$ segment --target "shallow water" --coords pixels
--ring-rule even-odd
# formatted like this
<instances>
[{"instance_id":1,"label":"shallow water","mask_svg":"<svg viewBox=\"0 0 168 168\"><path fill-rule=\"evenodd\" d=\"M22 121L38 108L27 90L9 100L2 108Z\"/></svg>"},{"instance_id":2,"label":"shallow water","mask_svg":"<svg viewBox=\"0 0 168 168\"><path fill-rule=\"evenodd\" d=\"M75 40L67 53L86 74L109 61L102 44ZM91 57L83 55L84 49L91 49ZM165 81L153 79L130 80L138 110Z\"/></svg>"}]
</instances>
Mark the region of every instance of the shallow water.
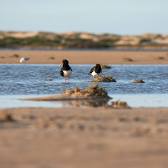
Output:
<instances>
[{"instance_id":1,"label":"shallow water","mask_svg":"<svg viewBox=\"0 0 168 168\"><path fill-rule=\"evenodd\" d=\"M4 96L0 96L0 108L4 108L31 107L40 107L59 108L72 106L81 107L91 106L95 107L94 104L90 104L86 101L55 101L43 101L45 102L39 101L31 101L25 100L32 98L40 96L38 95L14 95L6 96L2 95ZM135 95L129 94L119 94L115 95L111 95L111 97L114 97L108 102L110 105L111 101L118 101L116 100L126 101L130 107L145 107L147 108L152 107L154 108L159 107L163 108L168 107L168 95L164 94L133 94Z\"/></svg>"},{"instance_id":2,"label":"shallow water","mask_svg":"<svg viewBox=\"0 0 168 168\"><path fill-rule=\"evenodd\" d=\"M88 73L92 65L72 65L73 73L71 78L68 83L65 83L63 78L59 75L60 65L33 65L27 64L25 65L0 65L0 89L1 103L2 101L2 97L6 98L11 96L13 98L11 104L14 104L14 97L21 95L41 95L56 94L61 92L68 88L72 88L77 86L83 88L91 84L92 79ZM155 101L154 98L161 100L160 103L157 103L157 107L168 107L168 103L167 98L163 98L168 94L168 65L112 65L112 69L103 69L103 73L106 75L111 75L118 81L115 83L100 83L100 85L106 88L109 94L113 97L117 99L117 94L121 100L126 98L128 102L131 100L130 105L131 104L137 107L142 106L146 107L146 101L141 101L140 105L136 105L135 103L131 103L132 102L139 99L139 101L144 99L148 100ZM139 85L131 82L135 79L142 79L146 82ZM3 105L0 103L0 107Z\"/></svg>"},{"instance_id":3,"label":"shallow water","mask_svg":"<svg viewBox=\"0 0 168 168\"><path fill-rule=\"evenodd\" d=\"M52 102L47 102L29 101L25 100L25 99L37 97L37 94L36 96L32 95L29 96L25 95L18 95L20 96L14 95L6 96L2 95L4 96L0 96L0 108L16 108L20 107L18 108L25 107L41 107L60 108L64 106L65 105L61 102L54 103Z\"/></svg>"}]
</instances>

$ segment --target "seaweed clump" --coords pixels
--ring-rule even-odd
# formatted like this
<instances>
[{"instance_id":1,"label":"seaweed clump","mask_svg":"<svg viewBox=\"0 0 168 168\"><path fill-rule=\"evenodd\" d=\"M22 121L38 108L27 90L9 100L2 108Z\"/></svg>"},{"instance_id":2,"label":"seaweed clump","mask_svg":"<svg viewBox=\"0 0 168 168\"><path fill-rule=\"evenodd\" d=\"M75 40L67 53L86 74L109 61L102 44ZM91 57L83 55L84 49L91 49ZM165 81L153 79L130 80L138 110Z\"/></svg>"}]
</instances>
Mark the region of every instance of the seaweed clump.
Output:
<instances>
[{"instance_id":1,"label":"seaweed clump","mask_svg":"<svg viewBox=\"0 0 168 168\"><path fill-rule=\"evenodd\" d=\"M132 83L145 83L145 81L141 79L139 80L133 80Z\"/></svg>"},{"instance_id":2,"label":"seaweed clump","mask_svg":"<svg viewBox=\"0 0 168 168\"><path fill-rule=\"evenodd\" d=\"M111 66L110 65L102 64L101 63L101 68L104 69L111 69Z\"/></svg>"},{"instance_id":3,"label":"seaweed clump","mask_svg":"<svg viewBox=\"0 0 168 168\"><path fill-rule=\"evenodd\" d=\"M110 99L110 97L109 97L107 92L104 88L100 87L97 85L93 86L90 86L83 89L78 88L78 87L73 89L69 89L64 91L64 95L77 98L97 98Z\"/></svg>"},{"instance_id":4,"label":"seaweed clump","mask_svg":"<svg viewBox=\"0 0 168 168\"><path fill-rule=\"evenodd\" d=\"M111 105L112 108L120 109L121 108L125 109L130 108L127 103L128 102L118 100L117 101L113 101Z\"/></svg>"},{"instance_id":5,"label":"seaweed clump","mask_svg":"<svg viewBox=\"0 0 168 168\"><path fill-rule=\"evenodd\" d=\"M95 78L94 76L93 82L116 82L116 80L111 76L96 76Z\"/></svg>"}]
</instances>

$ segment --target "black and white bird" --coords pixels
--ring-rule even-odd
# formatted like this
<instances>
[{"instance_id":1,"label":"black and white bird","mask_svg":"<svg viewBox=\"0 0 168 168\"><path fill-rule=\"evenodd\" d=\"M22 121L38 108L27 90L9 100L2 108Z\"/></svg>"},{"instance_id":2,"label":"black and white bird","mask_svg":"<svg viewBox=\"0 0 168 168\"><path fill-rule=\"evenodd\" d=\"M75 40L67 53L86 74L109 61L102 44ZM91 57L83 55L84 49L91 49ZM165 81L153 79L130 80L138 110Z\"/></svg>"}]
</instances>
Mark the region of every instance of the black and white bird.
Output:
<instances>
[{"instance_id":1,"label":"black and white bird","mask_svg":"<svg viewBox=\"0 0 168 168\"><path fill-rule=\"evenodd\" d=\"M67 80L69 80L67 79L71 76L72 72L72 69L69 65L69 61L66 59L65 58L62 62L62 66L60 71L60 75L65 78L65 83L66 81Z\"/></svg>"},{"instance_id":2,"label":"black and white bird","mask_svg":"<svg viewBox=\"0 0 168 168\"><path fill-rule=\"evenodd\" d=\"M100 64L96 64L95 66L91 68L90 73L93 77L95 77L101 74L102 73L102 69Z\"/></svg>"}]
</instances>

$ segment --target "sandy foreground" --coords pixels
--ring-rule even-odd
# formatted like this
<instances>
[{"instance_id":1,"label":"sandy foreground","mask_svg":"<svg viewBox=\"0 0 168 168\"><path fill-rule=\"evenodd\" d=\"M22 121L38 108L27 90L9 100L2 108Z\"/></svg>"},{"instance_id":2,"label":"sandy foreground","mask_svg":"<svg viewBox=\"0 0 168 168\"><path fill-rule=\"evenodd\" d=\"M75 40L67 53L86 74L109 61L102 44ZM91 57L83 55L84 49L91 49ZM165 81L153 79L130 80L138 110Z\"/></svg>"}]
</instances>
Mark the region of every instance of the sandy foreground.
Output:
<instances>
[{"instance_id":1,"label":"sandy foreground","mask_svg":"<svg viewBox=\"0 0 168 168\"><path fill-rule=\"evenodd\" d=\"M63 109L35 108L7 109L0 109L0 167L5 168L66 168L105 168L113 168L111 167L120 168L167 168L168 164L168 109L115 109L100 107L102 108L82 107L84 108L72 107Z\"/></svg>"},{"instance_id":2,"label":"sandy foreground","mask_svg":"<svg viewBox=\"0 0 168 168\"><path fill-rule=\"evenodd\" d=\"M51 50L46 51L42 51L38 50L34 51L30 50L1 50L0 53L0 64L15 64L19 63L20 58L23 57L28 57L31 59L26 63L35 64L60 64L62 61L62 59L67 58L70 62L72 64L94 64L98 63L105 64L168 64L168 51L159 52L159 51L155 52L147 51L98 51L49 51Z\"/></svg>"}]
</instances>

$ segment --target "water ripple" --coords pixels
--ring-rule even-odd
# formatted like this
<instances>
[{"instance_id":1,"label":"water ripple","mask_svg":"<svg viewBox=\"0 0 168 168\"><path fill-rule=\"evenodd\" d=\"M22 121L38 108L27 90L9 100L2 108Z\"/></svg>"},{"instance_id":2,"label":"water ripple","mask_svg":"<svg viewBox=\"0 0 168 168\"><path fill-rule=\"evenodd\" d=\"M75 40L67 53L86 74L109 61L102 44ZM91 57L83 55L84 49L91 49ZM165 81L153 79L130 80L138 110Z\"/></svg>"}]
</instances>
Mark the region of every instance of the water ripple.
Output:
<instances>
[{"instance_id":1,"label":"water ripple","mask_svg":"<svg viewBox=\"0 0 168 168\"><path fill-rule=\"evenodd\" d=\"M70 83L65 83L63 78L59 75L60 65L0 65L0 95L25 95L52 94L59 93L68 88L79 87L83 88L91 84L91 78L88 73L92 65L72 65L73 73L72 77L69 82ZM168 66L166 65L112 65L111 69L102 70L105 75L112 75L117 81L117 83L101 83L100 85L104 87L108 90L109 94L168 94ZM142 79L146 82L143 84L135 84L131 81L135 79Z\"/></svg>"}]
</instances>

